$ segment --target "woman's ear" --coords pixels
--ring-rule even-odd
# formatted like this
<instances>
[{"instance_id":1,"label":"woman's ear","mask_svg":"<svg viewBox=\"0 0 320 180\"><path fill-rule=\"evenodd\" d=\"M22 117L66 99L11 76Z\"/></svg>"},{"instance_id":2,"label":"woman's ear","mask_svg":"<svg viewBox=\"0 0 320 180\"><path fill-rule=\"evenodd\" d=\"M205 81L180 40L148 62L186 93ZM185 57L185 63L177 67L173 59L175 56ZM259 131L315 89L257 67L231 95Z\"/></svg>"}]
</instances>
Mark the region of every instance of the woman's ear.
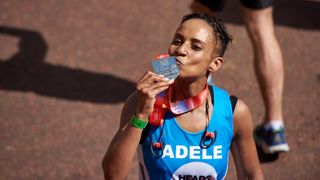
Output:
<instances>
[{"instance_id":1,"label":"woman's ear","mask_svg":"<svg viewBox=\"0 0 320 180\"><path fill-rule=\"evenodd\" d=\"M222 57L218 56L219 57L214 57L211 61L211 63L209 65L209 70L211 73L217 71L222 65L224 61Z\"/></svg>"}]
</instances>

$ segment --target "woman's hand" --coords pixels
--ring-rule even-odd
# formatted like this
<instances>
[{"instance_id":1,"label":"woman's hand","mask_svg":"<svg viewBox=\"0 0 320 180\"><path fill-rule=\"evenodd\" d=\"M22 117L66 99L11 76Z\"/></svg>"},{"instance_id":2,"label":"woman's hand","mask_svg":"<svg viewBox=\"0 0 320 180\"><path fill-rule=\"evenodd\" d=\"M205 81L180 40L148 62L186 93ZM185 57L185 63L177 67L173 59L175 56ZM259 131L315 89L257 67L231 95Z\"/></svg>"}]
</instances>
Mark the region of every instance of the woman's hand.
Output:
<instances>
[{"instance_id":1,"label":"woman's hand","mask_svg":"<svg viewBox=\"0 0 320 180\"><path fill-rule=\"evenodd\" d=\"M148 71L142 77L136 84L137 92L131 94L126 101L123 108L121 113L121 117L120 126L117 132L109 146L108 150L103 160L103 166L105 179L126 179L131 169L137 149L143 130L130 125L130 118L134 113L140 120L148 121L148 117L153 111L153 107L155 102L155 98L158 93L168 88L171 83L172 85L173 80L170 81L162 76L156 74L152 72Z\"/></svg>"},{"instance_id":2,"label":"woman's hand","mask_svg":"<svg viewBox=\"0 0 320 180\"><path fill-rule=\"evenodd\" d=\"M136 84L138 99L136 111L136 115L139 119L147 121L149 116L153 111L155 100L156 95L162 91L166 90L174 81L175 80L170 80L162 75L158 75L148 70Z\"/></svg>"}]
</instances>

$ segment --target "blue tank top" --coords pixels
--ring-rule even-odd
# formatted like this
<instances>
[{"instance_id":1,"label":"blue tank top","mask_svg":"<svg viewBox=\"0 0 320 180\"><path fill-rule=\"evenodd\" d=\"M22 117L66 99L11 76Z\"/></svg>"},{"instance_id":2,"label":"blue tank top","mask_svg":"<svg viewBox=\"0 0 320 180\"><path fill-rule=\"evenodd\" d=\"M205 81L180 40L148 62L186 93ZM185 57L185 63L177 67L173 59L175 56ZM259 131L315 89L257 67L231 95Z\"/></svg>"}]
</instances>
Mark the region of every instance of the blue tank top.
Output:
<instances>
[{"instance_id":1,"label":"blue tank top","mask_svg":"<svg viewBox=\"0 0 320 180\"><path fill-rule=\"evenodd\" d=\"M148 136L145 141L139 147L138 153L140 169L140 179L163 179L161 180L174 179L180 180L195 179L199 180L202 179L224 179L228 168L228 160L229 152L233 136L233 115L232 108L229 96L226 91L214 86L209 86L211 92L213 91L214 110L209 123L208 130L210 132L217 130L216 142L207 149L200 148L200 143L204 130L197 132L189 132L183 129L178 123L172 113L168 111L163 126L159 127L151 126ZM163 153L161 157L155 157L151 151L151 143L157 141L159 137L163 127Z\"/></svg>"}]
</instances>

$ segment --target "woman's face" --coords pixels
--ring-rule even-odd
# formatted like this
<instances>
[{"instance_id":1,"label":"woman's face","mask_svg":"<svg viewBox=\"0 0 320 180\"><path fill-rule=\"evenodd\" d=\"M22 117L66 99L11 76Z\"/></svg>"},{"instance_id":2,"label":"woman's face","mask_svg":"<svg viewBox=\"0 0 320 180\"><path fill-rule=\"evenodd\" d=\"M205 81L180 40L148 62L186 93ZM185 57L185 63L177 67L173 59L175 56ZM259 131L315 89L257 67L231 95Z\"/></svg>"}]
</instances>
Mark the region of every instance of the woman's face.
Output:
<instances>
[{"instance_id":1,"label":"woman's face","mask_svg":"<svg viewBox=\"0 0 320 180\"><path fill-rule=\"evenodd\" d=\"M179 26L169 47L169 52L170 56L176 57L178 66L179 66L180 70L179 78L190 78L193 80L202 77L206 76L206 72L208 71L210 62L214 57L216 50L215 46L216 42L215 38L213 35L213 29L208 25L206 21L199 19L191 19L186 21Z\"/></svg>"}]
</instances>

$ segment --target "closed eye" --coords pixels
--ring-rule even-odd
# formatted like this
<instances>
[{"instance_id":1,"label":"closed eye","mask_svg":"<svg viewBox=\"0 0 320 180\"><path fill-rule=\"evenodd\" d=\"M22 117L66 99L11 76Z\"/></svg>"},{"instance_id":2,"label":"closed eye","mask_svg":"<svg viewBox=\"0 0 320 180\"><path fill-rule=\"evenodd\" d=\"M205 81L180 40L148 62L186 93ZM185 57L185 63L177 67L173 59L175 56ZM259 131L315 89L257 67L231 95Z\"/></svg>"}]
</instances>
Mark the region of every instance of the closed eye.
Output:
<instances>
[{"instance_id":1,"label":"closed eye","mask_svg":"<svg viewBox=\"0 0 320 180\"><path fill-rule=\"evenodd\" d=\"M174 39L172 42L173 45L181 45L182 44L182 40L178 39Z\"/></svg>"},{"instance_id":2,"label":"closed eye","mask_svg":"<svg viewBox=\"0 0 320 180\"><path fill-rule=\"evenodd\" d=\"M193 45L191 46L193 50L198 51L204 50L203 49L201 46L197 45Z\"/></svg>"}]
</instances>

